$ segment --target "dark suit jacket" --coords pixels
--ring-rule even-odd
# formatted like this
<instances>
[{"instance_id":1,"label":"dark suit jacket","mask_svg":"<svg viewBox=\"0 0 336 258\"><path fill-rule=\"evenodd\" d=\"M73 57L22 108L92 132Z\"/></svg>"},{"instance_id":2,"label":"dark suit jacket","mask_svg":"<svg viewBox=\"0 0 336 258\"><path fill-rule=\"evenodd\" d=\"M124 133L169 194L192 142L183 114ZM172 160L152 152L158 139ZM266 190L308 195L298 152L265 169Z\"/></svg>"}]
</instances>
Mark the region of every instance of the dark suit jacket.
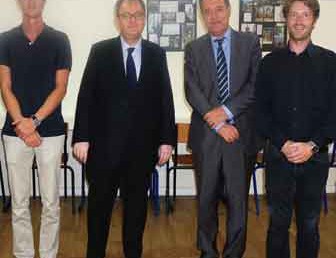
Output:
<instances>
[{"instance_id":1,"label":"dark suit jacket","mask_svg":"<svg viewBox=\"0 0 336 258\"><path fill-rule=\"evenodd\" d=\"M187 100L193 109L191 123L189 145L194 152L202 152L213 145L214 141L218 140L218 135L212 131L203 119L204 115L213 108L220 106L217 99L217 89L216 66L215 59L212 48L210 35L207 34L194 41L187 45L185 52L185 87ZM225 105L231 110L235 118L235 123L239 131L241 140L248 154L253 154L258 147L256 143L256 136L254 124L254 91L256 72L261 55L261 51L258 37L250 33L240 33L232 30L231 39L230 86L231 101Z\"/></svg>"},{"instance_id":2,"label":"dark suit jacket","mask_svg":"<svg viewBox=\"0 0 336 258\"><path fill-rule=\"evenodd\" d=\"M146 160L150 159L155 164L159 145L164 144L175 145L175 124L173 100L165 52L159 46L142 39L142 61L140 74L137 87L133 89L128 88L126 79L120 37L97 43L92 47L83 76L78 98L73 136L73 143L80 142L90 142L88 158L88 171L110 168L119 162L122 156L135 154L140 155Z\"/></svg>"}]
</instances>

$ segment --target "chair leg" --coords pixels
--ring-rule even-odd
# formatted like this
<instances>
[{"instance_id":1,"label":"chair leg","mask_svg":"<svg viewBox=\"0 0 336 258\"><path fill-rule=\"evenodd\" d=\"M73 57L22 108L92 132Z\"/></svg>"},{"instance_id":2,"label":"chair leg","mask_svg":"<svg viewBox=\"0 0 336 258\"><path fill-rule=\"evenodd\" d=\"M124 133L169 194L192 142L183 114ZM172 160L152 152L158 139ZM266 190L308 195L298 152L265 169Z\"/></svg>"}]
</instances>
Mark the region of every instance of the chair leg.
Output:
<instances>
[{"instance_id":1,"label":"chair leg","mask_svg":"<svg viewBox=\"0 0 336 258\"><path fill-rule=\"evenodd\" d=\"M32 168L32 180L33 196L34 201L36 198L36 169L34 168Z\"/></svg>"},{"instance_id":2,"label":"chair leg","mask_svg":"<svg viewBox=\"0 0 336 258\"><path fill-rule=\"evenodd\" d=\"M3 176L1 165L0 163L0 181L1 185L2 197L3 207L5 207L6 201L6 196L5 189L4 185Z\"/></svg>"},{"instance_id":3,"label":"chair leg","mask_svg":"<svg viewBox=\"0 0 336 258\"><path fill-rule=\"evenodd\" d=\"M166 215L170 215L168 214L172 212L172 207L170 195L170 175L171 169L167 168L166 175L166 192L165 201Z\"/></svg>"},{"instance_id":4,"label":"chair leg","mask_svg":"<svg viewBox=\"0 0 336 258\"><path fill-rule=\"evenodd\" d=\"M74 214L76 213L75 196L75 176L73 168L70 166L64 164L60 167L63 169L64 173L64 178L66 178L67 172L70 171L71 181L71 186L72 204L72 213ZM67 186L68 185L64 186L67 187ZM66 192L68 191L63 191Z\"/></svg>"},{"instance_id":5,"label":"chair leg","mask_svg":"<svg viewBox=\"0 0 336 258\"><path fill-rule=\"evenodd\" d=\"M153 206L154 215L156 216L160 214L160 208L159 191L159 174L156 168L153 172L152 175L151 193L151 195Z\"/></svg>"},{"instance_id":6,"label":"chair leg","mask_svg":"<svg viewBox=\"0 0 336 258\"><path fill-rule=\"evenodd\" d=\"M155 185L154 180L154 173L155 173L154 171L151 177L151 182L149 190L150 197L152 200L154 193L154 183Z\"/></svg>"},{"instance_id":7,"label":"chair leg","mask_svg":"<svg viewBox=\"0 0 336 258\"><path fill-rule=\"evenodd\" d=\"M6 152L5 147L4 150L4 156L7 179L8 195L9 195L7 199L6 196L4 185L4 181L1 164L0 163L1 175L1 185L3 192L3 205L2 212L6 213L10 208L11 206L11 191L9 181L8 170L8 166ZM1 134L1 138L2 146L4 146L3 136Z\"/></svg>"},{"instance_id":8,"label":"chair leg","mask_svg":"<svg viewBox=\"0 0 336 258\"><path fill-rule=\"evenodd\" d=\"M160 213L160 196L159 191L160 187L159 182L159 174L156 170L157 174L156 179L156 186L155 191L156 199L157 215L161 214Z\"/></svg>"},{"instance_id":9,"label":"chair leg","mask_svg":"<svg viewBox=\"0 0 336 258\"><path fill-rule=\"evenodd\" d=\"M176 196L176 169L174 169L173 172L173 200L175 204Z\"/></svg>"},{"instance_id":10,"label":"chair leg","mask_svg":"<svg viewBox=\"0 0 336 258\"><path fill-rule=\"evenodd\" d=\"M255 168L252 174L253 186L254 195L256 211L256 215L258 216L260 215L260 211L259 200L257 186L256 174L257 168Z\"/></svg>"},{"instance_id":11,"label":"chair leg","mask_svg":"<svg viewBox=\"0 0 336 258\"><path fill-rule=\"evenodd\" d=\"M67 176L66 165L63 165L64 173L63 172L64 176L64 198L67 198Z\"/></svg>"},{"instance_id":12,"label":"chair leg","mask_svg":"<svg viewBox=\"0 0 336 258\"><path fill-rule=\"evenodd\" d=\"M327 214L328 214L328 202L326 189L325 187L323 194L322 199L323 197L323 201L324 213Z\"/></svg>"},{"instance_id":13,"label":"chair leg","mask_svg":"<svg viewBox=\"0 0 336 258\"><path fill-rule=\"evenodd\" d=\"M78 207L78 212L82 212L81 211L83 208L85 204L85 171L86 169L84 164L82 164L81 175L81 199L80 203Z\"/></svg>"},{"instance_id":14,"label":"chair leg","mask_svg":"<svg viewBox=\"0 0 336 258\"><path fill-rule=\"evenodd\" d=\"M75 179L74 170L70 167L69 166L67 167L71 172L71 182L72 198L72 213L75 214L76 212L75 195Z\"/></svg>"}]
</instances>

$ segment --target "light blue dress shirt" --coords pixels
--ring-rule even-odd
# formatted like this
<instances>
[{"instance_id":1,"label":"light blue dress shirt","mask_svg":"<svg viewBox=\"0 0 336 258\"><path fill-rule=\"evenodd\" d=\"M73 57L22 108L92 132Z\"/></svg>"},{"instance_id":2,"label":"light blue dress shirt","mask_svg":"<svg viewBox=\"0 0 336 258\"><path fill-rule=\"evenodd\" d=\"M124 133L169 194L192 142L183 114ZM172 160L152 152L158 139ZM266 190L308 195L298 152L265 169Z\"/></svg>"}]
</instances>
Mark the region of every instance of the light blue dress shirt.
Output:
<instances>
[{"instance_id":1,"label":"light blue dress shirt","mask_svg":"<svg viewBox=\"0 0 336 258\"><path fill-rule=\"evenodd\" d=\"M218 43L214 40L218 39L225 37L224 38L222 45L222 46L226 60L228 72L228 83L229 91L231 86L230 79L230 72L231 44L231 28L229 27L226 31L223 37L215 37L211 36L211 41L213 52L215 59L216 65L217 63L217 59ZM230 121L231 119L233 122L234 116L230 110L224 105L222 105L224 110L228 116Z\"/></svg>"},{"instance_id":2,"label":"light blue dress shirt","mask_svg":"<svg viewBox=\"0 0 336 258\"><path fill-rule=\"evenodd\" d=\"M142 45L141 43L142 39L138 39L140 40L133 46L128 45L121 35L120 37L122 48L123 58L125 71L125 75L127 73L126 68L126 64L128 53L128 48L132 47L135 48L133 52L132 51L132 56L135 64L137 79L138 80L139 78L141 66L141 55Z\"/></svg>"}]
</instances>

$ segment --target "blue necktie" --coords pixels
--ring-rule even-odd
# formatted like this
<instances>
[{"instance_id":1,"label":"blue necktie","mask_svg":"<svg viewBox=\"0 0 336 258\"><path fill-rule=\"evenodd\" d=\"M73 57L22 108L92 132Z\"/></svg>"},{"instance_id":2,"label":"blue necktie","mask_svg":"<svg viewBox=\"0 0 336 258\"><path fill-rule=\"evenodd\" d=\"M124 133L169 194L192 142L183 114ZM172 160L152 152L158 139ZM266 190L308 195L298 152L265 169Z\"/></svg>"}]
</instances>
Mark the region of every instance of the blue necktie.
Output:
<instances>
[{"instance_id":1,"label":"blue necktie","mask_svg":"<svg viewBox=\"0 0 336 258\"><path fill-rule=\"evenodd\" d=\"M132 56L132 52L133 52L135 48L128 48L128 54L126 64L126 73L127 83L129 88L135 88L137 84L137 80L135 64Z\"/></svg>"},{"instance_id":2,"label":"blue necktie","mask_svg":"<svg viewBox=\"0 0 336 258\"><path fill-rule=\"evenodd\" d=\"M224 38L220 38L222 39L216 39L215 41L217 44L217 79L218 95L218 99L219 103L223 105L229 99L230 95L229 87L228 74L227 64L224 52L222 45Z\"/></svg>"}]
</instances>

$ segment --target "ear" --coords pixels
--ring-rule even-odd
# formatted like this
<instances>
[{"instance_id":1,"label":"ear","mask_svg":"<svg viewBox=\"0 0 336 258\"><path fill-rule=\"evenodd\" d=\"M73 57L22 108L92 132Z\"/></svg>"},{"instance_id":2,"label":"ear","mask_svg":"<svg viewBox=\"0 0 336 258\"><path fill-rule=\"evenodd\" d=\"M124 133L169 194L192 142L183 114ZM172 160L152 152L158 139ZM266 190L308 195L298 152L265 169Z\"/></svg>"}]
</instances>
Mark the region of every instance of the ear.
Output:
<instances>
[{"instance_id":1,"label":"ear","mask_svg":"<svg viewBox=\"0 0 336 258\"><path fill-rule=\"evenodd\" d=\"M114 21L115 27L119 32L120 30L120 25L119 16L118 18L116 14L114 17Z\"/></svg>"}]
</instances>

